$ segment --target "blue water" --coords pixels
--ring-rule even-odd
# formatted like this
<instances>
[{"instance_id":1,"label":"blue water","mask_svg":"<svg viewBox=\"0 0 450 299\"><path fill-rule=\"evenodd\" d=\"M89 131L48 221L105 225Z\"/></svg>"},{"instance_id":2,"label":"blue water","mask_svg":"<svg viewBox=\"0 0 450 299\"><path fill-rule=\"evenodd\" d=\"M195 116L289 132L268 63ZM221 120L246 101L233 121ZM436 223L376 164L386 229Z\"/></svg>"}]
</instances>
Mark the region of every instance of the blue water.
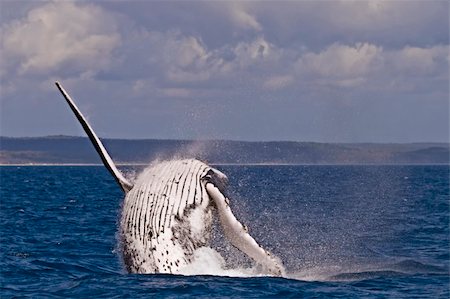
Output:
<instances>
[{"instance_id":1,"label":"blue water","mask_svg":"<svg viewBox=\"0 0 450 299\"><path fill-rule=\"evenodd\" d=\"M298 297L449 298L449 166L218 166L230 179L229 191L233 209L240 220L248 225L250 232L261 244L283 260L287 271L287 278L160 275L133 275L125 273L117 247L117 226L123 194L103 167L26 167L1 167L1 191L0 298L7 298L27 296L37 298L62 297L129 298L158 296L165 297L223 297L227 298ZM230 267L250 266L249 261L230 246L223 245L216 248L227 260Z\"/></svg>"}]
</instances>

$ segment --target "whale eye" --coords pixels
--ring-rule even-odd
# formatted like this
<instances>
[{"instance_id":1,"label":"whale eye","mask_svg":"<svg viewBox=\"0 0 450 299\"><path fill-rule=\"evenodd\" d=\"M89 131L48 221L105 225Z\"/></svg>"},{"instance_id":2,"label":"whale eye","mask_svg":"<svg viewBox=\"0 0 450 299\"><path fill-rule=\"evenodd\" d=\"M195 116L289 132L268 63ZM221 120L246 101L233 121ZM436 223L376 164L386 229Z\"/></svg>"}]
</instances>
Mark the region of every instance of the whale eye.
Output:
<instances>
[{"instance_id":1,"label":"whale eye","mask_svg":"<svg viewBox=\"0 0 450 299\"><path fill-rule=\"evenodd\" d=\"M211 170L217 178L221 180L222 181L224 185L228 185L228 178L225 174L218 170L213 168L211 168Z\"/></svg>"},{"instance_id":2,"label":"whale eye","mask_svg":"<svg viewBox=\"0 0 450 299\"><path fill-rule=\"evenodd\" d=\"M228 179L226 175L219 171L215 169L211 168L202 179L203 179L211 183L217 187L220 191L220 192L225 193L227 185L228 185Z\"/></svg>"}]
</instances>

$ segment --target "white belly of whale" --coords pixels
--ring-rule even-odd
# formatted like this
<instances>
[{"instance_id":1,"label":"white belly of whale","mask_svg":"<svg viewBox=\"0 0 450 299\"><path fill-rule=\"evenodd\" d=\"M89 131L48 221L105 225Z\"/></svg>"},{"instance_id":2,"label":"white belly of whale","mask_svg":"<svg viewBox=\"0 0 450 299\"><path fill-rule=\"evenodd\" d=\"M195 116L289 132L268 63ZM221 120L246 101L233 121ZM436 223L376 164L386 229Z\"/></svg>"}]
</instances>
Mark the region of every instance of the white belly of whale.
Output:
<instances>
[{"instance_id":1,"label":"white belly of whale","mask_svg":"<svg viewBox=\"0 0 450 299\"><path fill-rule=\"evenodd\" d=\"M124 202L120 225L122 240L124 262L129 272L138 273L176 273L192 261L195 249L205 246L209 239L212 220L212 207L202 178L211 170L209 166L197 160L173 160L159 163L144 170L137 179L133 188L127 194Z\"/></svg>"}]
</instances>

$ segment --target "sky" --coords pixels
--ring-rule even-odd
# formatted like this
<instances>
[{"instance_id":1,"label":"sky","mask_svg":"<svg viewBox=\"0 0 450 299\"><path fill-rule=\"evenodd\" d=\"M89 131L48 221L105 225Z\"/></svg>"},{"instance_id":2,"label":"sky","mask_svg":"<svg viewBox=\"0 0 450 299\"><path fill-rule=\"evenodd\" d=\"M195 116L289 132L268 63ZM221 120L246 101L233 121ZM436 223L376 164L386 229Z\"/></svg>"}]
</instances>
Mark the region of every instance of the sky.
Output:
<instances>
[{"instance_id":1,"label":"sky","mask_svg":"<svg viewBox=\"0 0 450 299\"><path fill-rule=\"evenodd\" d=\"M372 142L398 143L413 142L449 142L449 1L223 1L24 1L0 0L0 98L1 120L0 135L15 137L57 135L85 136L83 131L54 85L58 79L74 99L99 136L105 138L218 139L258 141Z\"/></svg>"}]
</instances>

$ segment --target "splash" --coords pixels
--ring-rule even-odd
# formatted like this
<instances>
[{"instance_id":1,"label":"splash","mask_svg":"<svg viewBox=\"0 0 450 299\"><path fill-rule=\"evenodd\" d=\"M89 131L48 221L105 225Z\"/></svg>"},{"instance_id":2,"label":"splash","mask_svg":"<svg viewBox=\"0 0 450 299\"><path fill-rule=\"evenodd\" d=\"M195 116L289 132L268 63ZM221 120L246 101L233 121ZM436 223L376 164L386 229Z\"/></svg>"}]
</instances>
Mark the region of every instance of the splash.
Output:
<instances>
[{"instance_id":1,"label":"splash","mask_svg":"<svg viewBox=\"0 0 450 299\"><path fill-rule=\"evenodd\" d=\"M326 264L312 267L308 267L301 270L291 270L286 272L283 278L311 282L315 281L324 282L346 282L368 280L383 277L394 277L419 274L435 274L440 275L448 273L448 269L444 267L423 263L409 259L398 260L392 259L384 259L377 262L365 263L353 261L349 261L345 264ZM191 276L192 275L206 275L232 277L266 277L270 275L259 266L253 266L249 267L248 263L242 262L238 265L234 264L231 267L222 254L226 255L229 252L219 253L217 250L210 247L203 247L196 249L193 262L182 269L179 274Z\"/></svg>"},{"instance_id":2,"label":"splash","mask_svg":"<svg viewBox=\"0 0 450 299\"><path fill-rule=\"evenodd\" d=\"M180 270L179 274L186 275L212 275L216 276L239 277L247 277L270 276L258 266L250 267L241 266L230 268L226 266L226 262L222 255L214 249L209 247L201 247L196 250L194 254L194 258L193 262L189 264Z\"/></svg>"},{"instance_id":3,"label":"splash","mask_svg":"<svg viewBox=\"0 0 450 299\"><path fill-rule=\"evenodd\" d=\"M402 276L409 275L424 274L428 275L432 274L437 275L447 274L449 270L444 267L430 264L422 263L418 261L410 259L402 259L398 260L394 259L383 259L383 260L361 263L363 262L348 261L347 264L337 265L324 265L310 268L299 271L292 271L285 277L288 278L304 281L331 281L335 282L352 281L359 281L380 278Z\"/></svg>"}]
</instances>

